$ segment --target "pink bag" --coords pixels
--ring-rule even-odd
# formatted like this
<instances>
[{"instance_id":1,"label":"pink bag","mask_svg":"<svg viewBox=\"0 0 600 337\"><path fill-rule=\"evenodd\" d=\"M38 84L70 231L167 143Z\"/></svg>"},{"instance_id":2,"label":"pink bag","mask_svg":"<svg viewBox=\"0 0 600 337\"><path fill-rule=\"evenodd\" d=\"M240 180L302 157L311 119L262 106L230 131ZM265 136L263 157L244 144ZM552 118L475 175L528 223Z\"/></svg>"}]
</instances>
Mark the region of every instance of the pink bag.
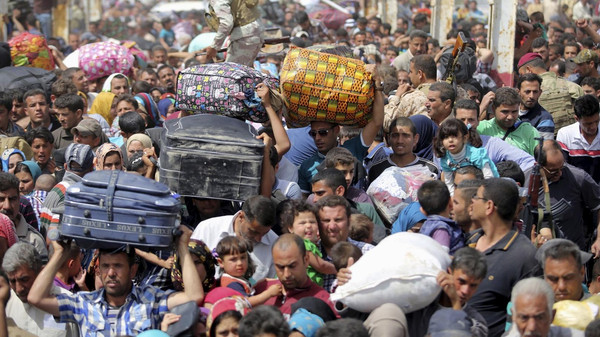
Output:
<instances>
[{"instance_id":1,"label":"pink bag","mask_svg":"<svg viewBox=\"0 0 600 337\"><path fill-rule=\"evenodd\" d=\"M85 45L79 48L79 67L87 74L89 81L108 76L114 73L121 73L127 76L130 76L130 70L134 63L134 56L127 47L109 42L99 42Z\"/></svg>"}]
</instances>

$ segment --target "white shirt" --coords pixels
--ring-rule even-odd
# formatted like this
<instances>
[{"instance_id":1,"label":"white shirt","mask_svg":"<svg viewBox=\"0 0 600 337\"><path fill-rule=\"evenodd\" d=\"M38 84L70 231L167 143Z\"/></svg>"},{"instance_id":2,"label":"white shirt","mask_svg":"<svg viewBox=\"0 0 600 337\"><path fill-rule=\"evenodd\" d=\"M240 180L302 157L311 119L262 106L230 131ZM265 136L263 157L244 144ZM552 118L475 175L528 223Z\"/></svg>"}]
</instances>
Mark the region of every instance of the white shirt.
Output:
<instances>
[{"instance_id":1,"label":"white shirt","mask_svg":"<svg viewBox=\"0 0 600 337\"><path fill-rule=\"evenodd\" d=\"M77 324L73 323L57 323L52 315L27 303L21 302L16 293L11 289L11 295L6 307L6 316L13 319L18 327L37 336L52 337L74 337L79 336L79 332ZM51 294L68 293L68 291L59 287L53 285L51 289Z\"/></svg>"},{"instance_id":2,"label":"white shirt","mask_svg":"<svg viewBox=\"0 0 600 337\"><path fill-rule=\"evenodd\" d=\"M191 239L202 240L211 250L215 249L220 240L227 236L235 236L234 225L235 218L241 213L239 212L234 215L224 216L208 219L199 223L192 234ZM271 229L267 234L263 236L260 242L254 244L253 249L250 255L256 267L255 274L251 277L256 281L265 278L274 278L276 275L271 252L271 248L278 237ZM216 274L218 275L219 271L217 267Z\"/></svg>"}]
</instances>

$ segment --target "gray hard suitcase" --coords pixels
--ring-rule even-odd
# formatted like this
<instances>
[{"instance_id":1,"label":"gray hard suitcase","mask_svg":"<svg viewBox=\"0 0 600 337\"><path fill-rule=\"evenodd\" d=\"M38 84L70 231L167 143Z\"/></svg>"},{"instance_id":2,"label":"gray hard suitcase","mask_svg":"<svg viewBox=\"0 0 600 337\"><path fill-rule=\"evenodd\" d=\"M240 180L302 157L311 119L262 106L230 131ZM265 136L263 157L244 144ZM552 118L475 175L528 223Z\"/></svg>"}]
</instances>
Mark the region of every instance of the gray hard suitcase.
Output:
<instances>
[{"instance_id":1,"label":"gray hard suitcase","mask_svg":"<svg viewBox=\"0 0 600 337\"><path fill-rule=\"evenodd\" d=\"M210 198L227 200L242 201L251 196L259 194L262 168L264 145L260 139L256 139L256 132L252 126L240 120L218 115L200 114L166 121L161 139L160 174L160 181L168 186L175 192L183 196Z\"/></svg>"},{"instance_id":2,"label":"gray hard suitcase","mask_svg":"<svg viewBox=\"0 0 600 337\"><path fill-rule=\"evenodd\" d=\"M171 193L168 187L163 184L136 174L119 171L102 170L89 173L83 177L82 181L72 185L67 190L65 196L65 205L59 230L62 238L73 238L80 247L87 248L115 249L127 245L143 249L155 249L168 248L172 245L175 233L179 223L181 204L177 197Z\"/></svg>"}]
</instances>

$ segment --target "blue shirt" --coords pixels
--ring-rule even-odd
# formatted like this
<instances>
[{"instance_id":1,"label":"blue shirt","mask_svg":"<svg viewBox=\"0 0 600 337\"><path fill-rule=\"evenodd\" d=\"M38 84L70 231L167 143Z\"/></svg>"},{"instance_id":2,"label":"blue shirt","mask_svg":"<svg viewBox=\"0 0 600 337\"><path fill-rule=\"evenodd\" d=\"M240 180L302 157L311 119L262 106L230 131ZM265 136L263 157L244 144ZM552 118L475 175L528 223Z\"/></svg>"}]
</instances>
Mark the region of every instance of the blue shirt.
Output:
<instances>
[{"instance_id":1,"label":"blue shirt","mask_svg":"<svg viewBox=\"0 0 600 337\"><path fill-rule=\"evenodd\" d=\"M546 139L554 139L555 125L551 114L547 111L538 103L534 107L528 110L527 110L525 114L519 116L519 119L525 122L528 122L537 129L540 134Z\"/></svg>"},{"instance_id":2,"label":"blue shirt","mask_svg":"<svg viewBox=\"0 0 600 337\"><path fill-rule=\"evenodd\" d=\"M302 162L298 171L298 184L303 193L310 193L312 189L311 184L312 177L317 173L317 168L324 160L325 156L318 151L316 154ZM346 141L341 147L348 149L359 162L362 162L366 155L369 147L364 145L362 138L362 132L360 135Z\"/></svg>"},{"instance_id":3,"label":"blue shirt","mask_svg":"<svg viewBox=\"0 0 600 337\"><path fill-rule=\"evenodd\" d=\"M107 336L136 335L143 331L151 329L160 329L160 324L164 316L168 312L167 299L174 290L163 291L156 287L150 286L137 287L133 284L131 293L127 297L125 304L118 309L115 326L111 326L108 317L110 307L104 297L104 289L91 292L81 292L73 294L60 294L56 295L59 304L60 322L74 321L79 324L81 336Z\"/></svg>"},{"instance_id":4,"label":"blue shirt","mask_svg":"<svg viewBox=\"0 0 600 337\"><path fill-rule=\"evenodd\" d=\"M314 154L318 152L315 144L313 139L309 135L308 133L312 127L308 126L307 127L292 129L287 129L287 134L290 141L291 147L284 157L291 161L294 165L299 166L301 165L303 161L310 157Z\"/></svg>"},{"instance_id":5,"label":"blue shirt","mask_svg":"<svg viewBox=\"0 0 600 337\"><path fill-rule=\"evenodd\" d=\"M163 29L160 31L159 38L165 39L164 40L169 47L173 46L175 39L175 34L173 30L167 30Z\"/></svg>"}]
</instances>

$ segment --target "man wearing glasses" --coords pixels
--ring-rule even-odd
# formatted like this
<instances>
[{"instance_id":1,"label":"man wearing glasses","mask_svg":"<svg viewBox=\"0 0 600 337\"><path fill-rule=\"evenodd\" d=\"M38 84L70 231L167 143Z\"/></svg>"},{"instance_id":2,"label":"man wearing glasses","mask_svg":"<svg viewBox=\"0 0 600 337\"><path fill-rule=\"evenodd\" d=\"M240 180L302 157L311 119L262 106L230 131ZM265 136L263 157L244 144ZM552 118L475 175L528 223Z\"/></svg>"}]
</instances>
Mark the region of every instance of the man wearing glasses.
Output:
<instances>
[{"instance_id":1,"label":"man wearing glasses","mask_svg":"<svg viewBox=\"0 0 600 337\"><path fill-rule=\"evenodd\" d=\"M298 183L305 197L311 193L311 179L316 174L317 168L324 159L326 154L333 148L338 146L338 135L340 131L340 125L331 123L318 121L311 123L309 134L313 139L318 151L317 153L302 162L299 168L298 175ZM372 142L383 124L384 112L384 102L383 87L377 74L374 67L368 70L373 74L373 78L375 87L375 96L373 104L372 118L368 124L364 127L359 136L350 139L344 142L341 146L349 150L352 154L362 164L363 159L367 154Z\"/></svg>"},{"instance_id":2,"label":"man wearing glasses","mask_svg":"<svg viewBox=\"0 0 600 337\"><path fill-rule=\"evenodd\" d=\"M586 220L584 213L596 213L600 211L600 187L587 172L570 164L566 164L560 144L553 140L545 140L543 145L540 163L549 182L550 198L554 224L564 233L565 238L577 244L581 250L587 251L586 242L588 233L592 233L599 224L591 222L592 215ZM600 240L592 238L591 251L596 257L600 256ZM544 202L544 195L540 192L540 203Z\"/></svg>"},{"instance_id":3,"label":"man wearing glasses","mask_svg":"<svg viewBox=\"0 0 600 337\"><path fill-rule=\"evenodd\" d=\"M485 179L473 197L470 211L471 219L480 229L476 230L467 240L468 245L483 253L486 259L488 268L487 273L476 292L468 303L484 317L488 324L489 336L499 336L504 332L506 317L506 307L510 299L512 287L520 280L533 275L539 270L535 255L536 249L528 238L513 228L513 220L518 206L519 198L517 185L513 182L502 178Z\"/></svg>"}]
</instances>

